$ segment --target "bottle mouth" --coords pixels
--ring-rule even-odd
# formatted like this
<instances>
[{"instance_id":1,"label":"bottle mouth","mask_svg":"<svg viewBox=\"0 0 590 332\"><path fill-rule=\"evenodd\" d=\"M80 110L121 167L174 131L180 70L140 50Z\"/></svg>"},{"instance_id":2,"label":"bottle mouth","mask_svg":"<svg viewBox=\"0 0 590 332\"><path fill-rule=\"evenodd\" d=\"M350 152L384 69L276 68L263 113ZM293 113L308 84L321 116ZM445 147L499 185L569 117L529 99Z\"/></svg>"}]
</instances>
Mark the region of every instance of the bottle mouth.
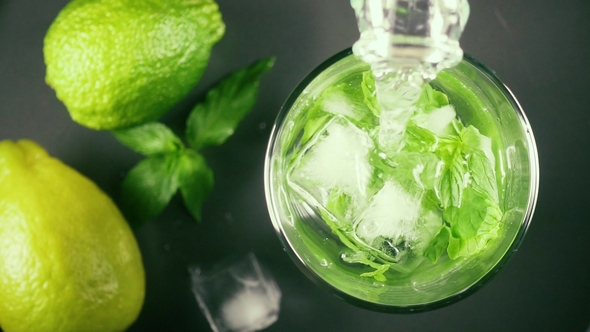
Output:
<instances>
[{"instance_id":1,"label":"bottle mouth","mask_svg":"<svg viewBox=\"0 0 590 332\"><path fill-rule=\"evenodd\" d=\"M456 66L463 59L463 52L458 42L464 28L469 15L469 3L465 0L450 1L431 0L419 1L395 0L385 1L351 0L351 4L356 14L360 37L353 47L354 54L372 66L387 67L391 70L398 68L420 68L428 72L427 76L432 77L439 71Z\"/></svg>"}]
</instances>

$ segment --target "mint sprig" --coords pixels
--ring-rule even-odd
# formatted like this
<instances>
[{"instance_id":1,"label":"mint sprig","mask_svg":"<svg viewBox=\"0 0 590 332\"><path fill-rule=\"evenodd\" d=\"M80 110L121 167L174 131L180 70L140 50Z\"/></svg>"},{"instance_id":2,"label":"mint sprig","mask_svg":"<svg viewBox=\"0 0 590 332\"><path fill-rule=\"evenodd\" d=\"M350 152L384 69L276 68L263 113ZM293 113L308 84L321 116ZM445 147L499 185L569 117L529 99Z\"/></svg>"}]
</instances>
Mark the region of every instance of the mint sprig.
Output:
<instances>
[{"instance_id":1,"label":"mint sprig","mask_svg":"<svg viewBox=\"0 0 590 332\"><path fill-rule=\"evenodd\" d=\"M255 102L259 87L259 78L273 67L275 58L268 58L236 72L207 93L206 101L196 106L189 116L187 123L186 134L187 140L191 148L198 149L205 147L220 145L230 137L241 120L251 109Z\"/></svg>"},{"instance_id":2,"label":"mint sprig","mask_svg":"<svg viewBox=\"0 0 590 332\"><path fill-rule=\"evenodd\" d=\"M230 75L209 91L204 102L196 105L189 115L187 122L186 139L188 146L168 127L162 123L154 122L123 130L113 131L114 136L124 145L146 157L128 172L122 184L121 203L123 211L134 222L145 222L158 216L168 204L174 195L179 191L188 211L197 221L201 220L202 205L214 186L213 171L207 166L204 156L197 152L203 148L222 144L233 134L239 123L251 110L255 103L261 76L273 67L276 58L272 57L257 62Z\"/></svg>"},{"instance_id":3,"label":"mint sprig","mask_svg":"<svg viewBox=\"0 0 590 332\"><path fill-rule=\"evenodd\" d=\"M154 122L124 130L115 131L113 132L118 140L124 145L136 152L146 156L164 153L174 152L182 149L184 146L180 138L177 137L168 127L161 123Z\"/></svg>"}]
</instances>

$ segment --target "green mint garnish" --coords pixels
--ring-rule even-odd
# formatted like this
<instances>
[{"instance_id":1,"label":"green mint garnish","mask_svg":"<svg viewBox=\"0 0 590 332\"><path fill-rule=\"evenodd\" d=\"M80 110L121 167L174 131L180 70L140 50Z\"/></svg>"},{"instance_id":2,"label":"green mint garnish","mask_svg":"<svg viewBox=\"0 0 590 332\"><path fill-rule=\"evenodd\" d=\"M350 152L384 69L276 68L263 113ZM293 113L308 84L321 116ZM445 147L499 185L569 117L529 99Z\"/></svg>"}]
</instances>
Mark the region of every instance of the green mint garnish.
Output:
<instances>
[{"instance_id":1,"label":"green mint garnish","mask_svg":"<svg viewBox=\"0 0 590 332\"><path fill-rule=\"evenodd\" d=\"M187 209L196 220L201 220L201 215L202 205L210 192L213 188L214 182L213 173L206 164L204 157L194 150L188 148L183 155L181 161L181 176L180 189L183 200Z\"/></svg>"},{"instance_id":2,"label":"green mint garnish","mask_svg":"<svg viewBox=\"0 0 590 332\"><path fill-rule=\"evenodd\" d=\"M254 105L259 87L259 82L261 75L267 72L274 66L275 58L268 58L236 72L221 82L207 93L206 100L194 108L187 120L186 137L190 147L197 149L205 147L219 145L232 135L238 124Z\"/></svg>"},{"instance_id":3,"label":"green mint garnish","mask_svg":"<svg viewBox=\"0 0 590 332\"><path fill-rule=\"evenodd\" d=\"M374 271L370 272L363 273L359 276L364 277L373 277L376 281L385 282L387 279L384 274L390 267L390 264L382 264L381 266Z\"/></svg>"},{"instance_id":4,"label":"green mint garnish","mask_svg":"<svg viewBox=\"0 0 590 332\"><path fill-rule=\"evenodd\" d=\"M147 157L130 170L122 183L122 209L131 220L138 222L145 222L158 216L164 209L179 189L185 205L190 214L197 220L201 220L202 205L214 185L213 171L207 166L205 159L197 150L206 147L220 145L233 134L239 123L255 104L261 76L273 67L275 59L271 57L257 62L232 74L209 91L204 102L195 106L187 119L186 139L188 146L164 124L156 122L145 124L128 129L112 132L120 143Z\"/></svg>"},{"instance_id":5,"label":"green mint garnish","mask_svg":"<svg viewBox=\"0 0 590 332\"><path fill-rule=\"evenodd\" d=\"M132 169L127 174L123 182L122 187L121 200L123 209L130 219L134 221L145 221L153 218L160 214L167 205L177 190L180 182L179 176L180 153L168 153L150 156L142 160Z\"/></svg>"},{"instance_id":6,"label":"green mint garnish","mask_svg":"<svg viewBox=\"0 0 590 332\"><path fill-rule=\"evenodd\" d=\"M379 118L381 111L381 106L378 101L376 95L375 78L370 70L363 72L363 77L361 85L361 89L363 93L364 101L375 117Z\"/></svg>"},{"instance_id":7,"label":"green mint garnish","mask_svg":"<svg viewBox=\"0 0 590 332\"><path fill-rule=\"evenodd\" d=\"M123 130L113 131L113 133L120 142L134 151L143 155L147 156L164 153L168 153L178 151L184 148L184 146L181 139L172 132L168 127L161 123L154 122Z\"/></svg>"},{"instance_id":8,"label":"green mint garnish","mask_svg":"<svg viewBox=\"0 0 590 332\"><path fill-rule=\"evenodd\" d=\"M431 262L436 263L440 257L444 254L448 247L451 234L449 227L443 226L437 234L431 241L424 251L423 255L431 261Z\"/></svg>"}]
</instances>

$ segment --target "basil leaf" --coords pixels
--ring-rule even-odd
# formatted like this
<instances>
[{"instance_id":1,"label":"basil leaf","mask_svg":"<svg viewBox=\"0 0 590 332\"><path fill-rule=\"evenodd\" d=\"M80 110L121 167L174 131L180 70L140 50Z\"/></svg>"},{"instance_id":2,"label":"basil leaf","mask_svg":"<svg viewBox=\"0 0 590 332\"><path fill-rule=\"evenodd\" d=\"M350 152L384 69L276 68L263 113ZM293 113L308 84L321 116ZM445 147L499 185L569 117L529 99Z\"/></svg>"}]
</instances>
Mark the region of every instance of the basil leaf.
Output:
<instances>
[{"instance_id":1,"label":"basil leaf","mask_svg":"<svg viewBox=\"0 0 590 332\"><path fill-rule=\"evenodd\" d=\"M426 248L425 248L423 253L424 257L428 258L432 263L436 263L438 260L447 249L451 235L450 230L448 226L443 226L434 238L430 242Z\"/></svg>"},{"instance_id":2,"label":"basil leaf","mask_svg":"<svg viewBox=\"0 0 590 332\"><path fill-rule=\"evenodd\" d=\"M197 221L201 220L202 205L212 189L214 184L213 173L207 165L203 156L193 150L189 149L183 154L180 166L180 189L183 199L185 205L191 214Z\"/></svg>"},{"instance_id":3,"label":"basil leaf","mask_svg":"<svg viewBox=\"0 0 590 332\"><path fill-rule=\"evenodd\" d=\"M156 122L152 122L128 129L118 130L112 132L117 139L124 145L139 153L147 156L157 154L177 151L183 148L183 143L168 127L161 123Z\"/></svg>"},{"instance_id":4,"label":"basil leaf","mask_svg":"<svg viewBox=\"0 0 590 332\"><path fill-rule=\"evenodd\" d=\"M142 222L147 221L156 217L162 212L179 187L179 176L180 154L176 153L170 153L151 156L143 160L134 167L126 176L122 184L122 208L130 218L135 221Z\"/></svg>"},{"instance_id":5,"label":"basil leaf","mask_svg":"<svg viewBox=\"0 0 590 332\"><path fill-rule=\"evenodd\" d=\"M219 145L226 141L234 132L237 126L244 116L253 108L259 88L260 76L270 70L274 64L276 58L267 58L234 73L222 81L208 92L205 101L194 108L191 112L187 121L186 137L191 147L198 149L209 146Z\"/></svg>"}]
</instances>

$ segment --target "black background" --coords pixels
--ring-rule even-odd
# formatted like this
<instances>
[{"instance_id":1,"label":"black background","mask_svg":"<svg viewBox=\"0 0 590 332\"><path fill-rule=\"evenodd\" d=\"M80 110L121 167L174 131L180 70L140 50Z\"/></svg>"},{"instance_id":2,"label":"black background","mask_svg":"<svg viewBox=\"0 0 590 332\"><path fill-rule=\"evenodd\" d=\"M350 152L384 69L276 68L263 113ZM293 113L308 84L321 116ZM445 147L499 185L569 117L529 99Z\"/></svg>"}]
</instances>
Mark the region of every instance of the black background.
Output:
<instances>
[{"instance_id":1,"label":"black background","mask_svg":"<svg viewBox=\"0 0 590 332\"><path fill-rule=\"evenodd\" d=\"M253 251L273 273L283 293L280 318L269 331L586 331L590 322L590 219L586 209L590 207L589 153L590 141L590 65L590 2L586 0L471 0L471 15L461 42L464 50L492 68L517 96L529 119L536 136L540 156L541 180L537 209L528 233L521 247L501 273L480 291L454 305L426 313L403 315L377 313L354 307L322 291L305 278L283 251L273 229L266 209L263 186L263 164L266 145L275 116L292 89L310 71L328 57L351 45L358 37L354 14L347 0L218 0L227 28L224 38L214 48L209 66L203 78L187 98L161 120L179 133L184 129L184 122L192 105L202 100L208 87L227 74L258 59L272 55L277 57L276 67L263 78L258 103L225 145L203 151L216 176L216 185L204 207L204 221L200 224L192 222L177 196L157 220L134 230L142 251L147 275L147 293L143 312L129 331L210 331L209 327L191 292L187 266L194 264L209 265L228 256ZM110 133L90 130L73 123L63 105L44 81L45 69L42 52L43 38L48 27L67 0L0 0L0 139L30 138L38 142L50 152L94 181L115 199L123 174L142 158L118 143Z\"/></svg>"}]
</instances>

